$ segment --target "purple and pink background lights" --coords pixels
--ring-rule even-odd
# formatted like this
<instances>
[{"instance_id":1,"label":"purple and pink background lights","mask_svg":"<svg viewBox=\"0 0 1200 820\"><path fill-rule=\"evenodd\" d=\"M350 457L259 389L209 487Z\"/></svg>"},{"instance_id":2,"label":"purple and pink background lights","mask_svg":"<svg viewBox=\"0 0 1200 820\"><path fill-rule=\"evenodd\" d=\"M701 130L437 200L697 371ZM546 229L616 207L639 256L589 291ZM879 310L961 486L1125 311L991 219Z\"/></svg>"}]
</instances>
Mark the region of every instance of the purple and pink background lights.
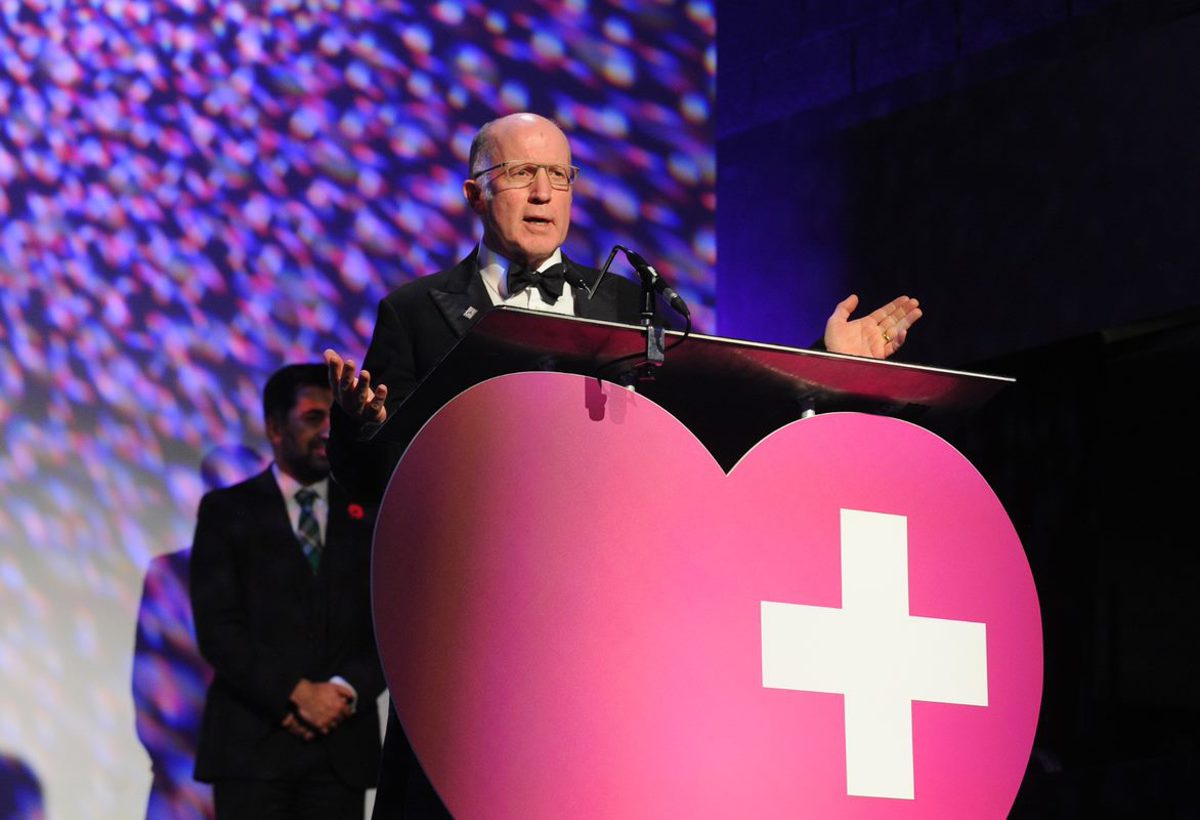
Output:
<instances>
[{"instance_id":1,"label":"purple and pink background lights","mask_svg":"<svg viewBox=\"0 0 1200 820\"><path fill-rule=\"evenodd\" d=\"M360 358L368 343L378 298L405 281L454 263L476 243L479 231L460 194L469 143L477 125L499 114L528 109L551 116L565 128L581 168L567 253L582 263L598 265L617 242L652 259L689 302L697 330L715 330L715 14L713 2L268 2L0 1L0 607L0 752L17 756L37 778L47 810L55 817L132 816L144 811L150 789L147 755L176 794L150 801L151 814L203 815L203 801L187 785L186 740L206 672L189 653L183 560L171 555L189 546L199 497L209 486L241 479L266 463L258 392L267 375L282 363L318 359L326 346ZM202 476L201 461L223 453L238 455Z\"/></svg>"}]
</instances>

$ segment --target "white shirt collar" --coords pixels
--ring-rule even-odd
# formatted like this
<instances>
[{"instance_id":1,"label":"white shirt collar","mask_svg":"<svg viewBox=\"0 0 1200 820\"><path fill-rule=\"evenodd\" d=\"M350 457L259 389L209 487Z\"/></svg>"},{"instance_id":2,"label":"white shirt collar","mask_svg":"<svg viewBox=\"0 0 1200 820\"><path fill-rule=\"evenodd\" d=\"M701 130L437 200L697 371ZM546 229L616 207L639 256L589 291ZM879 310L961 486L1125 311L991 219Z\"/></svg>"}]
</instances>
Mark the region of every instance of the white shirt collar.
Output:
<instances>
[{"instance_id":1,"label":"white shirt collar","mask_svg":"<svg viewBox=\"0 0 1200 820\"><path fill-rule=\"evenodd\" d=\"M280 469L277 463L272 462L271 468L283 496L289 501L293 500L297 491L306 486L316 492L318 497L321 501L328 502L329 484L328 476L319 481L309 485L304 485Z\"/></svg>"},{"instance_id":2,"label":"white shirt collar","mask_svg":"<svg viewBox=\"0 0 1200 820\"><path fill-rule=\"evenodd\" d=\"M481 275L494 304L502 304L511 298L507 291L507 272L514 263L501 254L488 247L484 242L480 240L478 254L478 262ZM541 271L562 261L561 248L557 248L536 270Z\"/></svg>"}]
</instances>

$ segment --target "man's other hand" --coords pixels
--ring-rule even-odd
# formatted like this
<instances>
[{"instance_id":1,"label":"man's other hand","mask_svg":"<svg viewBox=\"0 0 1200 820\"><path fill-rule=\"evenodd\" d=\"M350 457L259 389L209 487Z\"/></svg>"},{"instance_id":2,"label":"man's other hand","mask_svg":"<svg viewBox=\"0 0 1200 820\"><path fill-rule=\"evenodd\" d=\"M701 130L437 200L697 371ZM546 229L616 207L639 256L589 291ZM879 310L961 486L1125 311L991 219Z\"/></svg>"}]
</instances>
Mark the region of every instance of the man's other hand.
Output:
<instances>
[{"instance_id":1,"label":"man's other hand","mask_svg":"<svg viewBox=\"0 0 1200 820\"><path fill-rule=\"evenodd\" d=\"M385 406L387 395L387 386L382 384L372 387L370 373L364 369L355 373L355 362L351 359L345 359L334 350L328 349L323 352L328 369L330 386L334 394L334 400L350 418L360 425L381 425L387 420L387 412Z\"/></svg>"}]
</instances>

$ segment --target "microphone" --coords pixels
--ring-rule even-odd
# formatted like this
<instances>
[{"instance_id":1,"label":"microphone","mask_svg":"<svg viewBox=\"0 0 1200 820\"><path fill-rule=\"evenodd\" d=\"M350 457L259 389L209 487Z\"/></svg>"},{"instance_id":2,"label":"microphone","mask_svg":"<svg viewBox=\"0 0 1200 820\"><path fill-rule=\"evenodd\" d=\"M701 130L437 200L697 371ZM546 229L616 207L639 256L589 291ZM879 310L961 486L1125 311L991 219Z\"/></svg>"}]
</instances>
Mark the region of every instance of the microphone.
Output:
<instances>
[{"instance_id":1,"label":"microphone","mask_svg":"<svg viewBox=\"0 0 1200 820\"><path fill-rule=\"evenodd\" d=\"M622 248L626 256L647 286L651 287L665 299L677 312L690 319L690 311L686 304L676 291L668 285L666 281L645 259L635 252L627 248Z\"/></svg>"}]
</instances>

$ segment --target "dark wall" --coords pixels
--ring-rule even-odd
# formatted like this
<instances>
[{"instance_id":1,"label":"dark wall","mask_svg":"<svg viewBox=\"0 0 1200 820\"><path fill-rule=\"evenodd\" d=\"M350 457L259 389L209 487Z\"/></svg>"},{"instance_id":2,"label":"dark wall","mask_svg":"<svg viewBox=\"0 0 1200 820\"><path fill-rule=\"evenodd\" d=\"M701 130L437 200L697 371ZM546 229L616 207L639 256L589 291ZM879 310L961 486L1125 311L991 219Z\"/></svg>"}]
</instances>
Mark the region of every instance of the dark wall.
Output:
<instances>
[{"instance_id":1,"label":"dark wall","mask_svg":"<svg viewBox=\"0 0 1200 820\"><path fill-rule=\"evenodd\" d=\"M992 3L999 8L1030 7L1032 34L1009 21L1007 42L971 52L984 3L851 3L861 13L870 5L882 16L801 40L800 54L846 50L844 94L767 121L761 103L774 98L774 86L797 87L808 75L818 91L838 85L826 61L816 69L772 45L757 60L741 59L725 36L751 50L756 46L722 15L719 87L719 331L725 335L798 344L812 341L836 299L854 290L873 308L903 291L922 299L928 314L902 356L914 362L959 365L1200 304L1200 150L1200 70L1200 14L1148 0L1130 7L1119 3L1055 20L1045 3ZM889 66L898 80L865 87ZM790 19L789 3L780 2L771 19ZM914 75L895 65L907 61L920 67ZM879 42L908 43L885 50Z\"/></svg>"},{"instance_id":2,"label":"dark wall","mask_svg":"<svg viewBox=\"0 0 1200 820\"><path fill-rule=\"evenodd\" d=\"M945 436L979 468L1011 515L1028 555L1041 601L1045 649L1044 699L1032 758L1012 818L1200 817L1200 708L1195 695L1200 666L1200 562L1194 515L1200 447L1192 396L1200 342L1200 1L950 0L943 2L799 2L752 0L719 7L718 150L719 333L804 346L817 337L834 301L855 290L870 309L905 291L920 298L927 312L899 359L1010 375L1018 381Z\"/></svg>"},{"instance_id":3,"label":"dark wall","mask_svg":"<svg viewBox=\"0 0 1200 820\"><path fill-rule=\"evenodd\" d=\"M1200 352L1200 309L1164 320L1089 334L980 363L982 368L1018 379L947 437L978 467L1006 507L1026 549L1039 595L1044 629L1044 693L1033 757L1012 818L1200 817L1200 798L1193 787L1200 772L1200 707L1195 696L1200 667L1200 563L1194 518L1196 483L1182 466L1200 463L1200 437L1195 430L1192 382Z\"/></svg>"}]
</instances>

